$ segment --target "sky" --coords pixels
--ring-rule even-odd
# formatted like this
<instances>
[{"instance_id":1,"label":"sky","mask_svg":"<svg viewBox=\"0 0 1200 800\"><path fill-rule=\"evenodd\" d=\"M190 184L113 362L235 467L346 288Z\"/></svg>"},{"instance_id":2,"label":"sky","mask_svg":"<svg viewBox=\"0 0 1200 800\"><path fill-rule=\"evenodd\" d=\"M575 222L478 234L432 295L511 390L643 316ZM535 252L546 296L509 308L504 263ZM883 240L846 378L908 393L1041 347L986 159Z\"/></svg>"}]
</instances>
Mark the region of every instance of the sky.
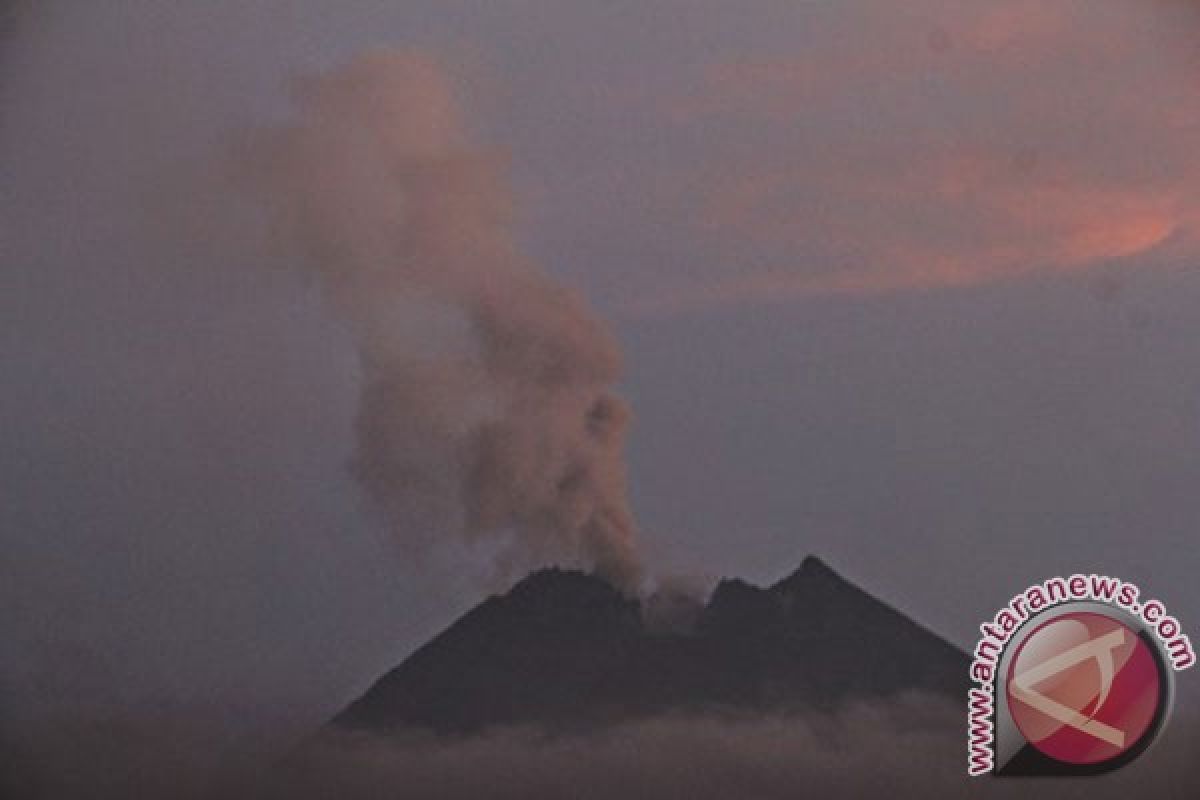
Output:
<instances>
[{"instance_id":1,"label":"sky","mask_svg":"<svg viewBox=\"0 0 1200 800\"><path fill-rule=\"evenodd\" d=\"M511 207L510 243L551 279L578 290L619 343L624 367L616 388L632 408L625 471L643 558L651 574L777 580L810 553L962 646L1011 595L1051 574L1098 571L1137 581L1189 626L1200 622L1196 520L1200 517L1200 162L1193 147L1200 129L1200 10L1191 2L630 2L213 2L198 5L139 2L16 4L0 49L0 282L0 528L5 556L0 564L0 682L13 718L42 719L77 708L213 709L220 716L316 725L497 585L479 551L457 538L416 554L352 475L363 347L354 322L331 305L323 279L265 240L272 221L244 190L246 141L296 118L305 86L372 50L422 59L451 87L465 137L495 165ZM417 314L405 330L432 347L446 331Z\"/></svg>"}]
</instances>

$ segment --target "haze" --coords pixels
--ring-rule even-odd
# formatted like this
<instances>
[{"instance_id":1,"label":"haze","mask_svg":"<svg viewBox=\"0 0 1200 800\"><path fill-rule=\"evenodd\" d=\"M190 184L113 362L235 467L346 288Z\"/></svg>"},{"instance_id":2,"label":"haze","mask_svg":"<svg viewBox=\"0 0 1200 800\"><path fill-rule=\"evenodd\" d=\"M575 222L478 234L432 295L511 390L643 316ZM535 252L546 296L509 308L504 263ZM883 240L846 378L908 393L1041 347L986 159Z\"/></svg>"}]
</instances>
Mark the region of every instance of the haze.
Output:
<instances>
[{"instance_id":1,"label":"haze","mask_svg":"<svg viewBox=\"0 0 1200 800\"><path fill-rule=\"evenodd\" d=\"M90 709L204 710L247 737L277 722L296 732L318 724L383 670L498 585L490 548L451 538L414 553L351 475L362 342L324 297L320 279L265 243L272 226L232 159L257 132L296 118L290 85L339 69L373 47L420 55L445 76L474 147L497 162L512 206L511 242L552 280L579 290L619 342L625 369L618 389L634 410L624 466L644 562L651 574L776 580L816 552L849 577L963 646L1010 595L1049 575L1092 570L1133 580L1163 599L1195 637L1200 618L1196 521L1200 516L1200 180L1199 9L1187 1L961 2L283 2L10 2L0 52L0 229L4 267L0 287L0 532L0 684L10 726ZM415 312L403 318L404 335L434 349L454 339L454 324Z\"/></svg>"}]
</instances>

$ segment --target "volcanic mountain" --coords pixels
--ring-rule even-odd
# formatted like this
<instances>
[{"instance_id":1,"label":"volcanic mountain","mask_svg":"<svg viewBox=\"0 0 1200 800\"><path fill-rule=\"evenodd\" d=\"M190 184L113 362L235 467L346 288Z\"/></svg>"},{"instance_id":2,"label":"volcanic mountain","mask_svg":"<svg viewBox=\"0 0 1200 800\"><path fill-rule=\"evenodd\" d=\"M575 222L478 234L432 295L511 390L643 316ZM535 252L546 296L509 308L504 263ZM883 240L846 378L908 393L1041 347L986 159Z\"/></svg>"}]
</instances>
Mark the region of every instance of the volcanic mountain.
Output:
<instances>
[{"instance_id":1,"label":"volcanic mountain","mask_svg":"<svg viewBox=\"0 0 1200 800\"><path fill-rule=\"evenodd\" d=\"M809 709L829 710L846 701L876 698L919 689L959 699L966 695L968 659L963 652L845 580L811 555L794 573L766 589L735 579L721 581L684 630L656 627L639 602L622 595L601 578L578 571L543 569L521 580L506 594L488 598L398 665L333 720L334 727L380 731L417 727L444 734L472 733L494 725L534 723L556 730L574 730L666 713L784 713Z\"/></svg>"}]
</instances>

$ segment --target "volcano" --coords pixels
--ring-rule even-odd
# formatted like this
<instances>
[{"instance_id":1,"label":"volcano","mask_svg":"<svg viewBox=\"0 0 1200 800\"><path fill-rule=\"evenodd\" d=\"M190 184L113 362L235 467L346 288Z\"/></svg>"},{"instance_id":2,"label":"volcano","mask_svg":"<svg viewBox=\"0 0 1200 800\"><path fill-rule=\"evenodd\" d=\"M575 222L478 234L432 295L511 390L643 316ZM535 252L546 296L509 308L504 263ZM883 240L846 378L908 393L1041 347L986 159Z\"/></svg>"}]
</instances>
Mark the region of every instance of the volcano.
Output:
<instances>
[{"instance_id":1,"label":"volcano","mask_svg":"<svg viewBox=\"0 0 1200 800\"><path fill-rule=\"evenodd\" d=\"M380 732L416 728L443 734L471 734L495 725L536 724L551 730L577 730L670 713L789 713L810 710L831 710L849 701L878 699L917 689L962 701L968 685L968 655L843 578L812 555L790 576L765 589L737 579L723 579L682 630L652 625L639 600L627 598L602 579L582 572L549 568L530 574L505 593L482 602L388 673L332 720L332 727Z\"/></svg>"}]
</instances>

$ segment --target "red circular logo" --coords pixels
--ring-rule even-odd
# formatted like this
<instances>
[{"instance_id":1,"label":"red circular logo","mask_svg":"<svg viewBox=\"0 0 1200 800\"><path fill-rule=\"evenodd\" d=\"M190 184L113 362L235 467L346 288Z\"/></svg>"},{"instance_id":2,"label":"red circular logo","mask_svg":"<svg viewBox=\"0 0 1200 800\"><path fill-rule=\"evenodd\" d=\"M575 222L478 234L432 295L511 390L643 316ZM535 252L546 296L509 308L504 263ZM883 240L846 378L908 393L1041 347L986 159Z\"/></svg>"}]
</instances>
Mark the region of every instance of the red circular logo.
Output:
<instances>
[{"instance_id":1,"label":"red circular logo","mask_svg":"<svg viewBox=\"0 0 1200 800\"><path fill-rule=\"evenodd\" d=\"M1139 745L1155 725L1165 695L1156 655L1138 633L1119 620L1098 612L1066 612L1039 626L1024 639L1009 665L1006 688L1011 718L1029 744L1049 757L1069 764L1090 765L1113 760Z\"/></svg>"}]
</instances>

